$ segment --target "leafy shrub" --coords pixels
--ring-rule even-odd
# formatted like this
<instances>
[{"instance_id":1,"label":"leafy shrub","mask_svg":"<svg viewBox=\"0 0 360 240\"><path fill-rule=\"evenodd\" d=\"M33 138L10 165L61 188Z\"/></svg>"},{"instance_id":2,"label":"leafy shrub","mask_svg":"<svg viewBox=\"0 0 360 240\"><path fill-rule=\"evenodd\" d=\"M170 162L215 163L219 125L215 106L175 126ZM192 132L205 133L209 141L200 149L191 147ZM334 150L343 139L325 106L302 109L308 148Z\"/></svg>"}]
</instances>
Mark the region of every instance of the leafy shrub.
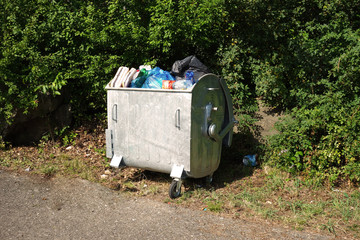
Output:
<instances>
[{"instance_id":1,"label":"leafy shrub","mask_svg":"<svg viewBox=\"0 0 360 240\"><path fill-rule=\"evenodd\" d=\"M279 50L271 56L262 60L255 79L257 94L262 95L268 104L291 109L290 118L278 125L279 135L273 137L269 143L267 157L272 164L279 166L291 172L302 172L334 182L342 177L348 178L354 181L359 181L358 169L360 152L358 132L360 128L358 107L360 103L359 78L359 47L360 31L353 26L358 26L360 20L351 11L352 7L346 8L338 2L324 3L317 1L313 1L312 14L298 15L297 9L294 13L295 18L301 16L302 24L291 29L293 33L289 32L284 46L279 45ZM290 21L289 26L294 26Z\"/></svg>"},{"instance_id":2,"label":"leafy shrub","mask_svg":"<svg viewBox=\"0 0 360 240\"><path fill-rule=\"evenodd\" d=\"M302 171L310 176L317 176L324 179L328 178L332 182L339 180L338 176L346 177L356 181L360 180L358 172L359 168L360 154L360 137L358 133L360 129L360 116L359 112L360 100L358 100L348 103L341 101L327 98L327 103L319 104L318 106L311 109L302 108L293 110L290 118L278 124L277 128L282 133L271 137L268 152L268 158L271 163L293 173Z\"/></svg>"},{"instance_id":3,"label":"leafy shrub","mask_svg":"<svg viewBox=\"0 0 360 240\"><path fill-rule=\"evenodd\" d=\"M220 47L218 51L219 57L219 64L221 68L221 75L227 83L229 89L232 97L234 108L234 113L239 120L239 130L242 132L249 132L252 128L255 121L254 114L258 109L254 91L254 87L251 81L252 63L251 49L245 46L242 41L233 40L233 41L229 47L225 48Z\"/></svg>"}]
</instances>

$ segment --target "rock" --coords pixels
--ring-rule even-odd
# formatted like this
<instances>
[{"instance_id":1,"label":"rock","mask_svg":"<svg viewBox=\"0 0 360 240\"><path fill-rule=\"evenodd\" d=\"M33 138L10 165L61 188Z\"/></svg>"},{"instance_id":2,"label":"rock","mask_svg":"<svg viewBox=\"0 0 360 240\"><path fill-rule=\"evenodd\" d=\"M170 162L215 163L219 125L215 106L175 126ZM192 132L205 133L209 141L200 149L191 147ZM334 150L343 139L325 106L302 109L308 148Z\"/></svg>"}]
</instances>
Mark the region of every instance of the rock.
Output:
<instances>
[{"instance_id":1,"label":"rock","mask_svg":"<svg viewBox=\"0 0 360 240\"><path fill-rule=\"evenodd\" d=\"M108 175L104 174L103 173L100 177L102 178L100 179L107 179L108 177Z\"/></svg>"},{"instance_id":2,"label":"rock","mask_svg":"<svg viewBox=\"0 0 360 240\"><path fill-rule=\"evenodd\" d=\"M106 170L105 173L107 175L111 175L113 173L109 170Z\"/></svg>"}]
</instances>

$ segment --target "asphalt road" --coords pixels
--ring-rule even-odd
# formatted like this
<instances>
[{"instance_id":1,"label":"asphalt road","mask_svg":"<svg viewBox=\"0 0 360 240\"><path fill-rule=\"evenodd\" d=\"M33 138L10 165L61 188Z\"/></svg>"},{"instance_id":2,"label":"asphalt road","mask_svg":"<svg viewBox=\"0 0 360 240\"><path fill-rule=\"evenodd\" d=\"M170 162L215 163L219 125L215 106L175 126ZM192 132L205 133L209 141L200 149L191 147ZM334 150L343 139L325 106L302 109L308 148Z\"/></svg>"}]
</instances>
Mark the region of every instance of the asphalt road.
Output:
<instances>
[{"instance_id":1,"label":"asphalt road","mask_svg":"<svg viewBox=\"0 0 360 240\"><path fill-rule=\"evenodd\" d=\"M0 239L4 240L11 239L152 239L297 239L333 239L333 236L326 236L314 233L300 232L272 225L266 222L256 223L215 216L207 212L191 210L145 199L136 199L125 197L121 193L110 190L100 185L83 180L61 178L45 179L38 177L15 174L0 170Z\"/></svg>"}]
</instances>

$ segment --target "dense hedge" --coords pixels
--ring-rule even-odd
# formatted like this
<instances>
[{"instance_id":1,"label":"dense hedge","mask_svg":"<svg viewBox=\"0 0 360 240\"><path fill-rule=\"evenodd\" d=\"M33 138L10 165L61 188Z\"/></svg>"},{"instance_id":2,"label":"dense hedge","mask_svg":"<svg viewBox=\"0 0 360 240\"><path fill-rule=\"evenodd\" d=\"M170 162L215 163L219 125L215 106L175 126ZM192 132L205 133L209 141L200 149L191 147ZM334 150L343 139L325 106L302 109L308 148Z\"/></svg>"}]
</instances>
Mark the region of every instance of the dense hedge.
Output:
<instances>
[{"instance_id":1,"label":"dense hedge","mask_svg":"<svg viewBox=\"0 0 360 240\"><path fill-rule=\"evenodd\" d=\"M360 102L360 28L359 1L331 2L315 1L312 5L294 9L290 14L294 28L288 28L288 32L294 32L286 37L286 44L280 46L279 51L273 54L271 59L264 61L260 67L259 73L255 78L257 94L263 96L271 105L291 108L290 118L277 126L281 133L271 139L267 154L268 159L274 164L292 172L302 171L312 176L317 176L334 182L346 176L355 181L360 181L360 114L359 110Z\"/></svg>"},{"instance_id":2,"label":"dense hedge","mask_svg":"<svg viewBox=\"0 0 360 240\"><path fill-rule=\"evenodd\" d=\"M289 110L290 118L279 125L280 134L270 139L264 160L290 171L319 175L335 180L340 175L355 181L360 181L359 107L360 71L360 4L359 0L331 1L311 0L307 1L227 0L196 1L148 0L121 1L117 0L88 0L60 1L38 0L0 1L0 38L0 123L11 122L12 116L19 111L25 112L37 106L39 93L60 95L65 87L70 92L72 109L75 115L80 117L89 112L103 112L106 106L104 86L112 77L119 66L123 65L136 67L146 62L169 70L174 61L195 54L216 73L221 74L227 81L234 100L235 111L241 120L241 131L248 131L253 123L252 115L257 109L256 98L261 97L271 106Z\"/></svg>"}]
</instances>

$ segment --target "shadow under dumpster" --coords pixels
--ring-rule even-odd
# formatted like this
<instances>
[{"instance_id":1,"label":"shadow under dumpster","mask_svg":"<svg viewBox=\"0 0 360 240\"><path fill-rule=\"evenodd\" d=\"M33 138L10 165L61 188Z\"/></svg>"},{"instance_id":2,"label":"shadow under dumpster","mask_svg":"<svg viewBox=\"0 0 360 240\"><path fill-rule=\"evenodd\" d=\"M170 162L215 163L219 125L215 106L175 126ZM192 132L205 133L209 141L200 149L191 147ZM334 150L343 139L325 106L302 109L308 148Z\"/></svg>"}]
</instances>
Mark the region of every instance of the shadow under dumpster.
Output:
<instances>
[{"instance_id":1,"label":"shadow under dumpster","mask_svg":"<svg viewBox=\"0 0 360 240\"><path fill-rule=\"evenodd\" d=\"M252 154L256 154L261 155L261 151L263 144L258 140L259 138L249 133L248 134L234 133L232 146L229 148L223 148L219 167L214 173L211 184L207 183L207 178L186 178L183 183L187 191L192 191L199 187L207 189L217 189L224 188L226 185L249 176L253 175L254 171L259 165L259 159L257 159L257 167L245 166L242 161L245 155ZM129 180L136 182L139 182L145 179L156 182L160 184L169 184L171 178L168 174L144 170L137 169Z\"/></svg>"},{"instance_id":2,"label":"shadow under dumpster","mask_svg":"<svg viewBox=\"0 0 360 240\"><path fill-rule=\"evenodd\" d=\"M241 179L245 177L252 176L255 170L260 163L258 158L257 161L257 167L245 166L242 161L245 155L252 154L256 154L261 155L262 149L263 144L258 140L259 138L251 134L234 133L232 146L229 148L223 148L222 153L220 164L218 168L214 173L213 178L211 184L208 184L206 178L197 179L193 178L188 178L183 184L191 191L200 186L209 189L211 188L216 190L217 189L225 187L228 184Z\"/></svg>"}]
</instances>

